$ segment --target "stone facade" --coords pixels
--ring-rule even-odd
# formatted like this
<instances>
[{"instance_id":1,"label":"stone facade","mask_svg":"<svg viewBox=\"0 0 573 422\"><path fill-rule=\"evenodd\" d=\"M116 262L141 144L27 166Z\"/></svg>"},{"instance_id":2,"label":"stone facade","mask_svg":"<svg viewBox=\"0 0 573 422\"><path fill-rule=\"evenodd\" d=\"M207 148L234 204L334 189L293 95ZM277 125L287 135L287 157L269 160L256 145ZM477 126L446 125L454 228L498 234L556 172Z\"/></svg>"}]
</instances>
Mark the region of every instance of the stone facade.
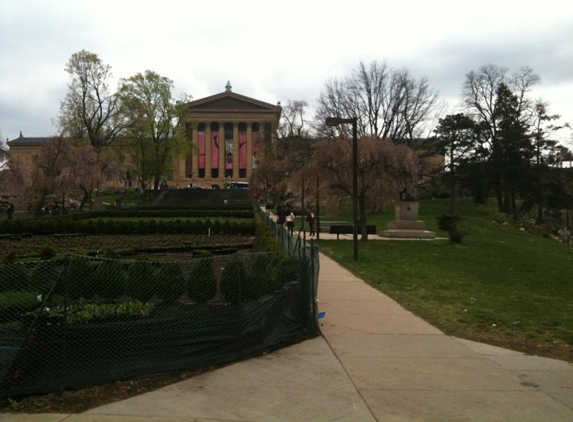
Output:
<instances>
[{"instance_id":1,"label":"stone facade","mask_svg":"<svg viewBox=\"0 0 573 422\"><path fill-rule=\"evenodd\" d=\"M266 103L232 92L229 84L224 92L189 103L188 113L185 122L186 128L192 148L189 154L176 160L173 173L173 183L178 186L191 184L206 187L217 184L221 187L227 181L248 181L262 154L264 144L271 142L277 130L281 113L281 107Z\"/></svg>"},{"instance_id":2,"label":"stone facade","mask_svg":"<svg viewBox=\"0 0 573 422\"><path fill-rule=\"evenodd\" d=\"M231 87L228 83L226 90L218 94L188 103L188 112L183 122L190 146L187 155L174 157L172 174L166 176L169 187L182 188L192 185L203 187L211 187L214 183L223 188L224 182L237 181L248 182L262 154L265 144L271 142L276 133L282 110L280 106L270 104L232 92ZM28 167L32 167L41 147L52 138L48 137L27 138L20 133L20 137L7 142L13 160L17 161ZM119 179L106 182L107 187L123 187L123 181ZM129 157L123 157L124 162L129 162Z\"/></svg>"}]
</instances>

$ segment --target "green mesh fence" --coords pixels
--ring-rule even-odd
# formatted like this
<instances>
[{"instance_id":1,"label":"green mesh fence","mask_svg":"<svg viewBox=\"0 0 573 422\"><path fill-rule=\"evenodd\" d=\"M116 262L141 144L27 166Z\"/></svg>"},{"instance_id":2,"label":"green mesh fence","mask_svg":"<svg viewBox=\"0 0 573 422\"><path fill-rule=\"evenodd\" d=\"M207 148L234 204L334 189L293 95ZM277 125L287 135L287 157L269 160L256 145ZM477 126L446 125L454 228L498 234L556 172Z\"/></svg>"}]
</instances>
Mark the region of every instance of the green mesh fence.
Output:
<instances>
[{"instance_id":1,"label":"green mesh fence","mask_svg":"<svg viewBox=\"0 0 573 422\"><path fill-rule=\"evenodd\" d=\"M315 249L299 245L293 248L297 253L262 253L199 257L191 260L165 261L103 259L77 255L60 256L49 261L0 265L0 398L55 391L65 388L76 388L148 374L211 367L257 355L317 335L316 302L317 259Z\"/></svg>"}]
</instances>

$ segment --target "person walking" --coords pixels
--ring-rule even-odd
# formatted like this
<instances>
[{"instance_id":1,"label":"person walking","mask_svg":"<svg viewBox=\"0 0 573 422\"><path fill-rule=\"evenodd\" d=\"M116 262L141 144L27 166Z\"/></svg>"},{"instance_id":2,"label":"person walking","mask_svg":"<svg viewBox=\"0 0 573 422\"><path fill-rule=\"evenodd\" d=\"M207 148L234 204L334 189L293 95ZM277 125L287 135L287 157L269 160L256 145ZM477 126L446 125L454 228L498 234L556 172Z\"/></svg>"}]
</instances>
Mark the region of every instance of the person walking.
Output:
<instances>
[{"instance_id":1,"label":"person walking","mask_svg":"<svg viewBox=\"0 0 573 422\"><path fill-rule=\"evenodd\" d=\"M295 224L295 217L293 212L289 209L286 213L285 219L288 232L292 236L293 232Z\"/></svg>"},{"instance_id":2,"label":"person walking","mask_svg":"<svg viewBox=\"0 0 573 422\"><path fill-rule=\"evenodd\" d=\"M315 234L315 215L312 209L309 207L308 209L307 207L306 217L307 221L309 224L309 233L312 238Z\"/></svg>"}]
</instances>

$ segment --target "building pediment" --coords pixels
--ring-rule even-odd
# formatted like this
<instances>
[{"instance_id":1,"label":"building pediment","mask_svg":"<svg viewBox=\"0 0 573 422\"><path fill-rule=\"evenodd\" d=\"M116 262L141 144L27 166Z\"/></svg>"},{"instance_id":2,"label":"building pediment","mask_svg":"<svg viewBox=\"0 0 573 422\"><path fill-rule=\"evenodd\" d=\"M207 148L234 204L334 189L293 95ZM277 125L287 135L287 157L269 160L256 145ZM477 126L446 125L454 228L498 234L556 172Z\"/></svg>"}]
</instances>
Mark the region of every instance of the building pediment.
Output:
<instances>
[{"instance_id":1,"label":"building pediment","mask_svg":"<svg viewBox=\"0 0 573 422\"><path fill-rule=\"evenodd\" d=\"M220 112L239 112L243 113L248 112L280 114L281 110L280 106L267 103L245 96L228 91L218 94L198 100L190 102L188 107L191 113Z\"/></svg>"}]
</instances>

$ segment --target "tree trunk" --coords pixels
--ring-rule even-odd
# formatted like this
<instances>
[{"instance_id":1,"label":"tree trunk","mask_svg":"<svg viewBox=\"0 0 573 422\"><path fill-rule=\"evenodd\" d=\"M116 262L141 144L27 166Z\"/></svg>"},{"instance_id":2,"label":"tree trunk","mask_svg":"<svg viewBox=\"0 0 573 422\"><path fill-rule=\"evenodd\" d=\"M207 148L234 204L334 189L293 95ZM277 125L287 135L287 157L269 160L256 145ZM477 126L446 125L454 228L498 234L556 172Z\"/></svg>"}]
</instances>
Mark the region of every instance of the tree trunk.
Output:
<instances>
[{"instance_id":1,"label":"tree trunk","mask_svg":"<svg viewBox=\"0 0 573 422\"><path fill-rule=\"evenodd\" d=\"M84 194L81 201L79 208L79 210L83 210L86 203L88 202L89 198L89 193L86 189L82 189L84 193Z\"/></svg>"}]
</instances>

